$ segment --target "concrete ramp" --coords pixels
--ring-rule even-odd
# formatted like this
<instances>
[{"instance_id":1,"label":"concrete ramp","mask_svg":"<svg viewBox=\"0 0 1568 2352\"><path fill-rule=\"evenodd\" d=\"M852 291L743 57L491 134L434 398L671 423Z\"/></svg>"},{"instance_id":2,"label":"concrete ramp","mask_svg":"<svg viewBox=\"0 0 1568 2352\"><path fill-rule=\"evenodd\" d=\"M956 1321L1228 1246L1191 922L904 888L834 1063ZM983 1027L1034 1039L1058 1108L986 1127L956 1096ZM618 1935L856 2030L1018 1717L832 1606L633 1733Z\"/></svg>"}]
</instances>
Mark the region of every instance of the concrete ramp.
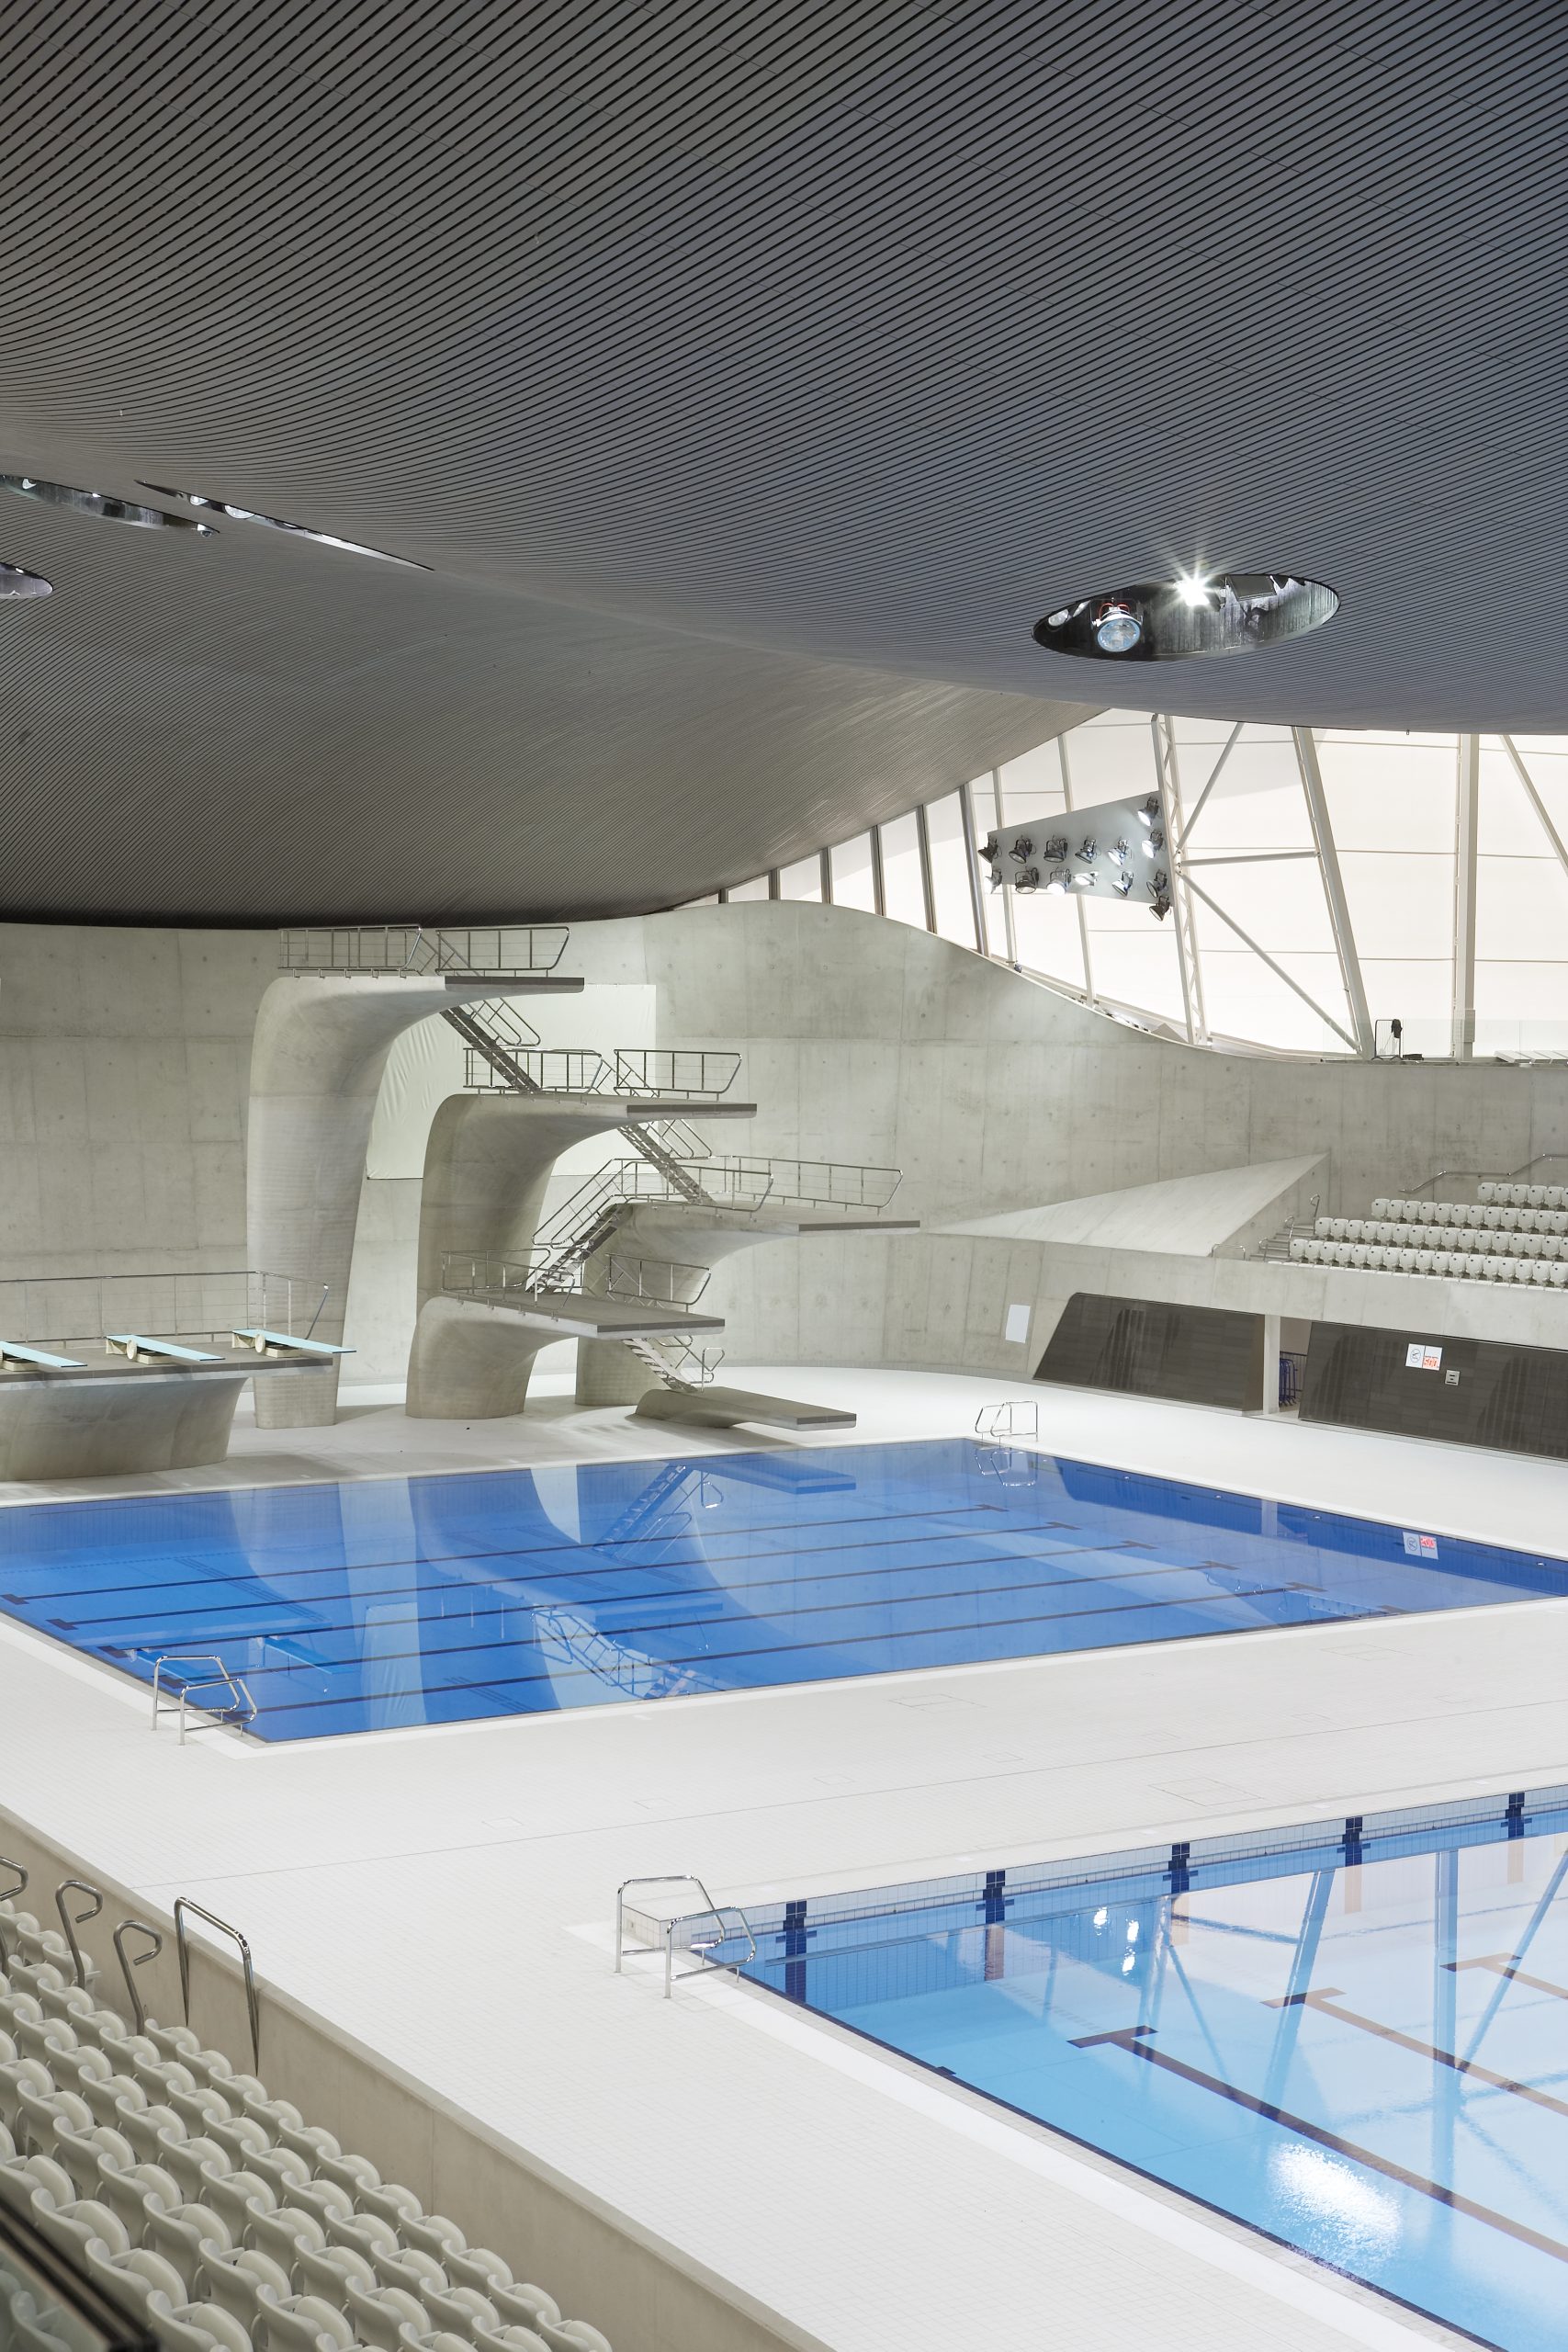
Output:
<instances>
[{"instance_id":1,"label":"concrete ramp","mask_svg":"<svg viewBox=\"0 0 1568 2352\"><path fill-rule=\"evenodd\" d=\"M702 1389L682 1390L662 1387L649 1389L634 1409L637 1418L704 1426L732 1427L744 1422L792 1430L855 1427L857 1416L852 1411L715 1385Z\"/></svg>"},{"instance_id":2,"label":"concrete ramp","mask_svg":"<svg viewBox=\"0 0 1568 2352\"><path fill-rule=\"evenodd\" d=\"M926 1230L1084 1247L1160 1251L1168 1254L1206 1256L1234 1250L1275 1229L1294 1209L1306 1182L1325 1167L1325 1154L1228 1168L974 1218L925 1219Z\"/></svg>"}]
</instances>

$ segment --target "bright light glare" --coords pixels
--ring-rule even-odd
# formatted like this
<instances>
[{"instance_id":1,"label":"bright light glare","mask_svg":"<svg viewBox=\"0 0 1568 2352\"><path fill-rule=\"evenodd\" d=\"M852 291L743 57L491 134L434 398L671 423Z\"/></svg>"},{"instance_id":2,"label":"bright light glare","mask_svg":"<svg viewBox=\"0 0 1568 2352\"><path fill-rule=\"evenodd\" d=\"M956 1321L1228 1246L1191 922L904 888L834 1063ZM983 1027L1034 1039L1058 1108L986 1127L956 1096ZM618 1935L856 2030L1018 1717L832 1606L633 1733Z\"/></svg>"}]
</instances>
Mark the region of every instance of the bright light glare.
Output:
<instances>
[{"instance_id":1,"label":"bright light glare","mask_svg":"<svg viewBox=\"0 0 1568 2352\"><path fill-rule=\"evenodd\" d=\"M1178 579L1176 585L1182 603L1189 607L1198 607L1207 604L1210 592L1208 583L1197 575L1184 575Z\"/></svg>"}]
</instances>

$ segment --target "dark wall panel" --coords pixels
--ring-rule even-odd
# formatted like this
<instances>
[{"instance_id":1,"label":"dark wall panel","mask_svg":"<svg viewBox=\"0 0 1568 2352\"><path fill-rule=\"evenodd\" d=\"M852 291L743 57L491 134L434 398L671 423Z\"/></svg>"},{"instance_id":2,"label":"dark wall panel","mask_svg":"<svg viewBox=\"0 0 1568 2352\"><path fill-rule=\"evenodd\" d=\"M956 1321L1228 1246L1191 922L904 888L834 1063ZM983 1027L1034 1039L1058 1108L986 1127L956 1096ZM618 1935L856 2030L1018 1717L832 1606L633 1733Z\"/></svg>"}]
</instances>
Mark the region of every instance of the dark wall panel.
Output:
<instances>
[{"instance_id":1,"label":"dark wall panel","mask_svg":"<svg viewBox=\"0 0 1568 2352\"><path fill-rule=\"evenodd\" d=\"M1182 1401L1258 1410L1263 1396L1263 1320L1258 1316L1158 1301L1130 1300L1076 1293L1069 1300L1035 1374L1040 1380Z\"/></svg>"},{"instance_id":2,"label":"dark wall panel","mask_svg":"<svg viewBox=\"0 0 1568 2352\"><path fill-rule=\"evenodd\" d=\"M1313 1328L1303 1386L1301 1419L1314 1421L1568 1459L1568 1352L1406 1331L1317 1322ZM1440 1363L1429 1369L1409 1363L1409 1350L1427 1344L1440 1351Z\"/></svg>"}]
</instances>

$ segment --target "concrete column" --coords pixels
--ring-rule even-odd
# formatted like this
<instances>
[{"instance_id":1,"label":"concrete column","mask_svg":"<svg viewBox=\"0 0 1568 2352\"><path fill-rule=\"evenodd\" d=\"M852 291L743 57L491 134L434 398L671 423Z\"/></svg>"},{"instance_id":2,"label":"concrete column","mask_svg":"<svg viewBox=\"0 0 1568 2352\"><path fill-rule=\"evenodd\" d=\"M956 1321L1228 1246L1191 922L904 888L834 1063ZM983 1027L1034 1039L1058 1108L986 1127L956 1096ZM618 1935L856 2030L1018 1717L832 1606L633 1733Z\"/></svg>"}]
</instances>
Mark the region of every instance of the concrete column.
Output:
<instances>
[{"instance_id":1,"label":"concrete column","mask_svg":"<svg viewBox=\"0 0 1568 2352\"><path fill-rule=\"evenodd\" d=\"M539 993L559 994L581 983L485 981L456 988L438 976L363 975L321 977L304 974L282 977L267 987L258 1012L253 1047L247 1168L247 1250L252 1268L299 1278L310 1294L331 1285L314 1336L334 1341L342 1339L354 1238L376 1101L389 1048L397 1036L421 1020L461 1003ZM256 1388L257 1424L267 1429L330 1424L334 1418L339 1371L335 1364L321 1373Z\"/></svg>"},{"instance_id":2,"label":"concrete column","mask_svg":"<svg viewBox=\"0 0 1568 2352\"><path fill-rule=\"evenodd\" d=\"M409 1366L407 1411L415 1418L491 1418L522 1410L535 1356L550 1340L567 1336L558 1326L543 1334L518 1317L473 1308L457 1315L457 1301L443 1295L442 1261L447 1251L521 1261L534 1241L551 1171L561 1154L589 1137L682 1113L686 1105L604 1094L526 1096L491 1094L449 1098L438 1111L429 1136L422 1191L418 1268L418 1317ZM704 1105L704 1118L753 1116L754 1104ZM618 1343L605 1342L614 1353L636 1362Z\"/></svg>"},{"instance_id":3,"label":"concrete column","mask_svg":"<svg viewBox=\"0 0 1568 2352\"><path fill-rule=\"evenodd\" d=\"M1277 1415L1279 1411L1280 1362L1281 1347L1281 1317L1276 1313L1265 1313L1263 1318L1262 1412L1266 1415Z\"/></svg>"}]
</instances>

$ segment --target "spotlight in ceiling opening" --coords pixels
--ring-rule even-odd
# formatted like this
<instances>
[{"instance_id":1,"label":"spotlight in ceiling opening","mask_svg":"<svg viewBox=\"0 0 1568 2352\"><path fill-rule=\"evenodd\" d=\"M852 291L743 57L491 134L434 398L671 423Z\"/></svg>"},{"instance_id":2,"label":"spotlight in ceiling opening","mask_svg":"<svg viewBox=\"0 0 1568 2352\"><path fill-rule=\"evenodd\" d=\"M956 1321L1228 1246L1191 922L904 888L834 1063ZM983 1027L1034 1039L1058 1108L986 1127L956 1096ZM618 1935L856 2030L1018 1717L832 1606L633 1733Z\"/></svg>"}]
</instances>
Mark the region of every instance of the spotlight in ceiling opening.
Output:
<instances>
[{"instance_id":1,"label":"spotlight in ceiling opening","mask_svg":"<svg viewBox=\"0 0 1568 2352\"><path fill-rule=\"evenodd\" d=\"M1208 575L1184 574L1173 582L1138 584L1074 600L1052 611L1033 627L1034 641L1054 653L1097 660L1170 660L1240 653L1288 641L1319 628L1338 611L1339 596L1328 586L1292 573L1236 571Z\"/></svg>"},{"instance_id":2,"label":"spotlight in ceiling opening","mask_svg":"<svg viewBox=\"0 0 1568 2352\"><path fill-rule=\"evenodd\" d=\"M1130 599L1118 598L1106 601L1095 615L1094 636L1097 646L1104 653L1114 656L1125 655L1135 648L1143 635L1143 623Z\"/></svg>"},{"instance_id":3,"label":"spotlight in ceiling opening","mask_svg":"<svg viewBox=\"0 0 1568 2352\"><path fill-rule=\"evenodd\" d=\"M41 576L31 573L20 567L0 561L0 600L18 600L45 597L52 594L52 583Z\"/></svg>"},{"instance_id":4,"label":"spotlight in ceiling opening","mask_svg":"<svg viewBox=\"0 0 1568 2352\"><path fill-rule=\"evenodd\" d=\"M25 474L0 473L0 486L36 503L51 505L141 528L166 528L193 531L200 537L215 536L213 526L113 495L47 481Z\"/></svg>"},{"instance_id":5,"label":"spotlight in ceiling opening","mask_svg":"<svg viewBox=\"0 0 1568 2352\"><path fill-rule=\"evenodd\" d=\"M288 535L400 567L428 571L432 568L412 560L290 521L234 504L206 494L144 482L140 485L160 496L175 499L204 513L212 513L236 522L248 522Z\"/></svg>"}]
</instances>

